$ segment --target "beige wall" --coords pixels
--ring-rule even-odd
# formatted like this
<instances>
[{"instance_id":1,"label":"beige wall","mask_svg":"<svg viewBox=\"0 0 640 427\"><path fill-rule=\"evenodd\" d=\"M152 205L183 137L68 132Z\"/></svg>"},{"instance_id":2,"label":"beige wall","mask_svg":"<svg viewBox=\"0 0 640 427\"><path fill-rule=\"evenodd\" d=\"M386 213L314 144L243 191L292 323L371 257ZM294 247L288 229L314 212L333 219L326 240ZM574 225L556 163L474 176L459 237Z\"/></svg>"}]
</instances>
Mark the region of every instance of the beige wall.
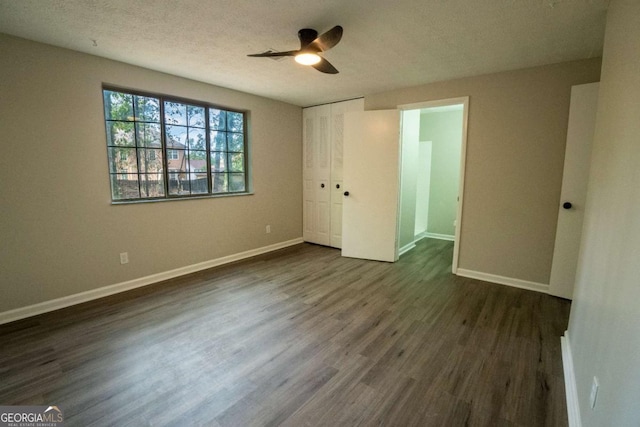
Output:
<instances>
[{"instance_id":1,"label":"beige wall","mask_svg":"<svg viewBox=\"0 0 640 427\"><path fill-rule=\"evenodd\" d=\"M465 96L470 97L464 203L459 268L540 283L548 284L550 273L559 201L571 86L599 80L600 59L592 59L436 83L369 95L365 97L365 110L394 108L398 105Z\"/></svg>"},{"instance_id":2,"label":"beige wall","mask_svg":"<svg viewBox=\"0 0 640 427\"><path fill-rule=\"evenodd\" d=\"M638 309L640 300L640 71L640 3L636 0L613 0L608 11L598 109L580 258L568 332L572 353L582 423L585 427L608 426L625 427L638 426L640 419L640 313ZM598 377L600 385L595 410L590 409L589 396L593 375Z\"/></svg>"},{"instance_id":3,"label":"beige wall","mask_svg":"<svg viewBox=\"0 0 640 427\"><path fill-rule=\"evenodd\" d=\"M33 304L301 237L302 226L301 157L301 109L295 106L71 51L0 35L0 263L0 312ZM209 102L231 108L248 110L254 195L111 206L101 88L103 83ZM119 252L129 252L130 264L119 265ZM271 224L271 234L265 234L265 224Z\"/></svg>"}]
</instances>

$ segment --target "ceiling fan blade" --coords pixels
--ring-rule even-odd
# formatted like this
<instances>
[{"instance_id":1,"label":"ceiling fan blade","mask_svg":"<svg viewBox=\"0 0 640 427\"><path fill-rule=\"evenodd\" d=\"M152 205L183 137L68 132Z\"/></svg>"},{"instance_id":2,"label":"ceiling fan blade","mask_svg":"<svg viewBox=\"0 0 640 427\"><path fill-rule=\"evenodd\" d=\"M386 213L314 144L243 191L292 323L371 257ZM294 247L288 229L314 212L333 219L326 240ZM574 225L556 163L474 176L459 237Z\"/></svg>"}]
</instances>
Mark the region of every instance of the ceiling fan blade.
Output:
<instances>
[{"instance_id":1,"label":"ceiling fan blade","mask_svg":"<svg viewBox=\"0 0 640 427\"><path fill-rule=\"evenodd\" d=\"M340 72L330 63L325 59L321 57L321 61L316 64L310 65L314 68L321 72L331 74L336 74Z\"/></svg>"},{"instance_id":2,"label":"ceiling fan blade","mask_svg":"<svg viewBox=\"0 0 640 427\"><path fill-rule=\"evenodd\" d=\"M323 52L335 46L341 40L343 33L343 28L340 26L336 26L324 33L319 36L309 44L309 48L316 50L319 52Z\"/></svg>"},{"instance_id":3,"label":"ceiling fan blade","mask_svg":"<svg viewBox=\"0 0 640 427\"><path fill-rule=\"evenodd\" d=\"M255 54L250 54L246 56L253 57L274 57L291 56L295 56L295 55L300 52L296 50L296 51L274 52L269 51L261 53Z\"/></svg>"}]
</instances>

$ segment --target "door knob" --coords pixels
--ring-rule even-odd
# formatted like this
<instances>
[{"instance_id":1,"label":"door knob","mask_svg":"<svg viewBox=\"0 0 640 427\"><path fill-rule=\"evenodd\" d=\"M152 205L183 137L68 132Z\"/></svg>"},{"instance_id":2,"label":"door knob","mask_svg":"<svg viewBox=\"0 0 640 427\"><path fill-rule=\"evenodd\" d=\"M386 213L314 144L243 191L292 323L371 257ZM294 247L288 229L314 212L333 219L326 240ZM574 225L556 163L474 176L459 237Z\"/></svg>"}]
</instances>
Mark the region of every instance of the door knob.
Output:
<instances>
[{"instance_id":1,"label":"door knob","mask_svg":"<svg viewBox=\"0 0 640 427\"><path fill-rule=\"evenodd\" d=\"M336 189L339 189L340 188L340 184L336 184Z\"/></svg>"},{"instance_id":2,"label":"door knob","mask_svg":"<svg viewBox=\"0 0 640 427\"><path fill-rule=\"evenodd\" d=\"M572 203L568 202L564 202L562 206L564 209L568 210L572 208Z\"/></svg>"},{"instance_id":3,"label":"door knob","mask_svg":"<svg viewBox=\"0 0 640 427\"><path fill-rule=\"evenodd\" d=\"M348 197L349 195L349 191L346 191L342 194L344 194L344 196Z\"/></svg>"},{"instance_id":4,"label":"door knob","mask_svg":"<svg viewBox=\"0 0 640 427\"><path fill-rule=\"evenodd\" d=\"M324 188L325 186L325 185L323 182L321 185L321 188Z\"/></svg>"}]
</instances>

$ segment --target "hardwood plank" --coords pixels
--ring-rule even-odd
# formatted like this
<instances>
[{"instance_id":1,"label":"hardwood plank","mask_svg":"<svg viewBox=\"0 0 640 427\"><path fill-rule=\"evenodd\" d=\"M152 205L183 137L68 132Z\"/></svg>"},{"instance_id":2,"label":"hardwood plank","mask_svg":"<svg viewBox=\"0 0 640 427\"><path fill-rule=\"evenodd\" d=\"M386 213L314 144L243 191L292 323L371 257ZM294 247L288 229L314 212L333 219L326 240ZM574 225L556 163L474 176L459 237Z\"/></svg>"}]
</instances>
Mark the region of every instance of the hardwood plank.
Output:
<instances>
[{"instance_id":1,"label":"hardwood plank","mask_svg":"<svg viewBox=\"0 0 640 427\"><path fill-rule=\"evenodd\" d=\"M425 239L395 264L342 258L336 249L305 244L47 314L0 326L0 404L56 404L64 409L68 426L164 426L185 425L230 426L379 426L567 426L560 344L560 337L567 326L570 302L550 296L455 276L450 273L452 242Z\"/></svg>"}]
</instances>

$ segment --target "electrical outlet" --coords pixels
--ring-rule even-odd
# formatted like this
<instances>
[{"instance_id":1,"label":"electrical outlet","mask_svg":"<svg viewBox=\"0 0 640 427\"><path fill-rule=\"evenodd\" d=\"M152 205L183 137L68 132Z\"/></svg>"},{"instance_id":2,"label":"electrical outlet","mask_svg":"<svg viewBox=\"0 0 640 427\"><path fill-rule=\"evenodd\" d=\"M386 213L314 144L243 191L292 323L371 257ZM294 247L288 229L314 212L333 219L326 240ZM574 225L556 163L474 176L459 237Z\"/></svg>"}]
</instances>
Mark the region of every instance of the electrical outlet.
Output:
<instances>
[{"instance_id":1,"label":"electrical outlet","mask_svg":"<svg viewBox=\"0 0 640 427\"><path fill-rule=\"evenodd\" d=\"M266 232L267 234L271 233L271 227L270 225L266 225Z\"/></svg>"},{"instance_id":2,"label":"electrical outlet","mask_svg":"<svg viewBox=\"0 0 640 427\"><path fill-rule=\"evenodd\" d=\"M120 253L120 263L122 264L126 264L129 262L128 253L129 252L122 252L124 253Z\"/></svg>"},{"instance_id":3,"label":"electrical outlet","mask_svg":"<svg viewBox=\"0 0 640 427\"><path fill-rule=\"evenodd\" d=\"M598 381L597 377L594 376L593 378L590 395L590 406L593 410L595 408L597 397L599 385L599 381Z\"/></svg>"}]
</instances>

